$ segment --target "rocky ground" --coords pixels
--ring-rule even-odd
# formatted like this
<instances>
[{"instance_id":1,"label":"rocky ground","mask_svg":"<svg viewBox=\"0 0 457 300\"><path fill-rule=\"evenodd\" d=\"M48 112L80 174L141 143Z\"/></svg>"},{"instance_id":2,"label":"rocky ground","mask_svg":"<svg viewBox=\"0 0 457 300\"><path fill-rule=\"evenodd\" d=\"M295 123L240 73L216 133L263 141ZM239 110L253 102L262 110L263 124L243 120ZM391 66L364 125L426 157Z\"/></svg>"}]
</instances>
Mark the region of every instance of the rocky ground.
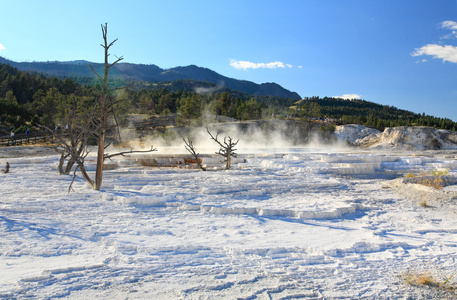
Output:
<instances>
[{"instance_id":1,"label":"rocky ground","mask_svg":"<svg viewBox=\"0 0 457 300\"><path fill-rule=\"evenodd\" d=\"M351 124L336 127L335 134L338 140L356 147L361 147L375 149L394 149L411 151L432 150L442 150L457 149L457 132L446 130L442 130L429 127L417 126L419 127L388 127L382 132L378 130L359 125Z\"/></svg>"}]
</instances>

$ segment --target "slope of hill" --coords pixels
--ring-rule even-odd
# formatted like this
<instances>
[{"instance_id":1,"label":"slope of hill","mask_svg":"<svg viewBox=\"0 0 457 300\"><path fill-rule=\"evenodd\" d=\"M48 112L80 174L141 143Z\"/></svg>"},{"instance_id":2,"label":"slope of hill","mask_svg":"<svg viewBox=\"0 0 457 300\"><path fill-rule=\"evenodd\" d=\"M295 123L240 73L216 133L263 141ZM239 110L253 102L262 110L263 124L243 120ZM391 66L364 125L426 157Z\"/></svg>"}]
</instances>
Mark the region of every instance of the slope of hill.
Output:
<instances>
[{"instance_id":1,"label":"slope of hill","mask_svg":"<svg viewBox=\"0 0 457 300\"><path fill-rule=\"evenodd\" d=\"M231 89L258 96L272 96L284 98L301 99L300 95L295 92L290 91L275 83L268 83L258 84L249 81L233 79L219 74L209 69L200 67L193 65L182 67L178 67L167 69L162 69L156 65L152 65L125 63L119 63L110 68L110 78L121 78L127 80L134 80L155 82L159 82L179 80L194 80L211 82ZM82 60L66 62L23 62L19 63L0 57L0 63L8 64L22 71L33 71L53 76L64 77L95 77L88 64L93 66L96 71L102 73L103 68L103 64L97 63L92 63Z\"/></svg>"},{"instance_id":2,"label":"slope of hill","mask_svg":"<svg viewBox=\"0 0 457 300\"><path fill-rule=\"evenodd\" d=\"M350 100L336 98L322 97L311 97L295 102L294 108L302 109L302 113L308 113L312 108L312 104L318 105L318 115L336 119L343 124L354 124L367 125L382 130L386 127L409 126L425 126L457 131L457 123L447 118L441 118L424 114L420 114L390 106L380 104L360 99Z\"/></svg>"},{"instance_id":3,"label":"slope of hill","mask_svg":"<svg viewBox=\"0 0 457 300\"><path fill-rule=\"evenodd\" d=\"M210 107L213 113L244 120L270 116L305 118L324 118L337 124L361 124L382 130L386 127L407 126L424 126L457 131L457 123L449 119L420 114L363 100L346 100L342 99L313 97L300 100L271 96L258 96L233 89L229 89L224 85L211 82L191 79L174 79L187 72L194 73L212 74L217 78L218 74L210 70L189 66L162 71L162 77L172 81L155 82L135 80L128 91L130 113L148 113L153 114L186 112L186 118L198 118L205 107ZM61 74L67 74L71 68L77 76L82 68L92 77L59 78L42 75L36 71L21 71L10 64L0 63L0 122L7 128L24 128L33 121L39 124L53 122L59 103L61 104L71 95L93 99L95 94L93 74L85 61L75 61L71 62L54 62L37 64L44 70L49 63L56 72L60 70ZM153 72L138 73L134 70L161 69L156 66L143 66L128 64L121 64L122 69L117 69L112 73L123 74L112 80L114 85L125 85L126 78L153 74ZM275 88L280 93L282 88L272 83L257 85L247 82L261 93L263 88L275 94ZM230 96L227 107L220 106L226 94ZM33 63L21 63L23 69L28 68L32 70ZM198 109L187 109L195 104Z\"/></svg>"}]
</instances>

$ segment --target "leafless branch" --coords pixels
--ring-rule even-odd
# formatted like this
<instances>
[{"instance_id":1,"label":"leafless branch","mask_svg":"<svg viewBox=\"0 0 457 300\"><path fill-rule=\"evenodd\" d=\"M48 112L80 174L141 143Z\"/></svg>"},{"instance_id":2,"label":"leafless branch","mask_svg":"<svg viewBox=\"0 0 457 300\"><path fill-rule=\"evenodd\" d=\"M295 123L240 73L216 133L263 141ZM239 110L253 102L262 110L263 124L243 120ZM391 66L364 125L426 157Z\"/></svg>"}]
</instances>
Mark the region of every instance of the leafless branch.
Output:
<instances>
[{"instance_id":1,"label":"leafless branch","mask_svg":"<svg viewBox=\"0 0 457 300\"><path fill-rule=\"evenodd\" d=\"M75 180L77 176L77 171L79 168L79 166L76 166L75 171L74 169L73 177L68 189L68 193L69 193L73 190L74 191L72 187Z\"/></svg>"},{"instance_id":2,"label":"leafless branch","mask_svg":"<svg viewBox=\"0 0 457 300\"><path fill-rule=\"evenodd\" d=\"M92 70L101 82L102 80L103 82L103 79L95 70L92 65L89 65Z\"/></svg>"},{"instance_id":3,"label":"leafless branch","mask_svg":"<svg viewBox=\"0 0 457 300\"><path fill-rule=\"evenodd\" d=\"M157 151L157 149L152 146L150 150L133 150L121 152L116 153L109 155L111 154L105 154L104 158L106 159L110 159L115 156L127 156L124 154L140 153L144 153Z\"/></svg>"},{"instance_id":4,"label":"leafless branch","mask_svg":"<svg viewBox=\"0 0 457 300\"><path fill-rule=\"evenodd\" d=\"M215 142L219 144L220 148L218 152L215 153L218 154L224 157L225 158L224 162L226 162L226 169L230 169L231 165L231 158L233 157L237 157L237 154L234 152L238 149L233 148L238 144L239 140L238 140L234 143L232 139L230 136L224 138L223 144L222 142L218 140L218 135L217 133L215 137L210 131L207 127L207 131L210 136Z\"/></svg>"},{"instance_id":5,"label":"leafless branch","mask_svg":"<svg viewBox=\"0 0 457 300\"><path fill-rule=\"evenodd\" d=\"M120 57L114 62L109 65L108 68L110 68L117 63L122 60L123 60L123 57L122 56Z\"/></svg>"},{"instance_id":6,"label":"leafless branch","mask_svg":"<svg viewBox=\"0 0 457 300\"><path fill-rule=\"evenodd\" d=\"M185 144L185 148L195 159L197 163L197 164L202 171L206 171L206 168L203 167L200 161L199 154L200 153L196 153L195 148L192 141L189 137L187 137L187 141L184 137L183 140Z\"/></svg>"}]
</instances>

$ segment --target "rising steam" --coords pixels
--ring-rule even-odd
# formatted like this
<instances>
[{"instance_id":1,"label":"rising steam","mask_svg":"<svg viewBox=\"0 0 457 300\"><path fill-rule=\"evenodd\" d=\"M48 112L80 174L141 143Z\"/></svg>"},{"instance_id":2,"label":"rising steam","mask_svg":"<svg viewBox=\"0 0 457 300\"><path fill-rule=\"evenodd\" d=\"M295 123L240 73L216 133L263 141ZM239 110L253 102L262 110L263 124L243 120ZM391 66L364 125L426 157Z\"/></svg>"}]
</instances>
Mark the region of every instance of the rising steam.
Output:
<instances>
[{"instance_id":1,"label":"rising steam","mask_svg":"<svg viewBox=\"0 0 457 300\"><path fill-rule=\"evenodd\" d=\"M225 83L222 81L220 81L216 86L207 88L208 87L198 87L194 88L195 93L200 94L210 94L215 93L225 88Z\"/></svg>"},{"instance_id":2,"label":"rising steam","mask_svg":"<svg viewBox=\"0 0 457 300\"><path fill-rule=\"evenodd\" d=\"M207 132L207 127L214 135L217 134L221 140L229 136L236 140L240 139L237 148L237 153L259 153L286 152L293 149L297 152L300 148L304 151L311 149L326 151L335 151L347 148L347 146L335 140L332 135L325 137L321 134L316 126L306 133L296 122L289 120L281 121L277 120L273 121L256 121L221 123L215 123L215 115L205 117L208 122L199 127L180 127L170 128L161 133L155 131L148 134L140 134L131 126L120 131L124 147L139 149L148 149L152 145L159 150L155 153L169 153L182 154L187 153L184 147L183 138L190 138L193 142L197 151L202 154L212 154L219 149L217 144L211 139Z\"/></svg>"}]
</instances>

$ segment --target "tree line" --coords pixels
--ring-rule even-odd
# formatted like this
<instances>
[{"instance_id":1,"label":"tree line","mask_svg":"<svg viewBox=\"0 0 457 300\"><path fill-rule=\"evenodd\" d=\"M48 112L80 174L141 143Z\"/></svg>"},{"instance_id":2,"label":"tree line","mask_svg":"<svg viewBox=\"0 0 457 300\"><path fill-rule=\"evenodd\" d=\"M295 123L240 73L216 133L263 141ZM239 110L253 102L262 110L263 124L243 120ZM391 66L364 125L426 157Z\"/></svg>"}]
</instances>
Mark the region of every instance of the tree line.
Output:
<instances>
[{"instance_id":1,"label":"tree line","mask_svg":"<svg viewBox=\"0 0 457 300\"><path fill-rule=\"evenodd\" d=\"M386 127L407 126L426 126L457 131L457 123L447 118L440 118L408 111L359 99L349 100L313 96L299 101L277 97L249 95L241 92L230 90L212 83L192 80L179 80L172 82L153 83L149 82L128 82L116 78L108 82L108 86L114 88L126 83L126 88L116 91L113 96L123 99L120 109L120 117L128 113L140 113L152 115L163 115L176 114L177 124L186 125L206 114L222 115L239 120L259 119L269 117L326 119L338 124L358 124L373 127L382 130ZM25 132L27 128L41 125L52 127L64 125L62 120L68 111L68 107L77 103L82 110L94 105L99 94L100 84L96 79L62 78L50 77L34 72L19 71L9 65L0 64L0 129L5 134L13 127L17 133Z\"/></svg>"},{"instance_id":2,"label":"tree line","mask_svg":"<svg viewBox=\"0 0 457 300\"><path fill-rule=\"evenodd\" d=\"M63 126L62 122L68 111L68 107L73 107L75 103L79 104L78 109L83 110L93 106L99 94L99 83L83 85L70 78L62 79L54 77L47 77L41 74L19 71L11 66L2 64L0 68L0 123L5 131L13 128L18 132L25 132L27 127L43 125L48 127ZM260 118L262 110L267 106L257 101L253 98L247 100L243 97L235 97L227 91L215 93L198 93L194 91L186 91L178 89L169 89L164 86L159 89L143 88L138 90L128 86L114 93L114 97L124 100L120 107L123 114L130 113L141 113L153 115L166 115L174 113L178 115L179 123L186 125L190 120L199 118L204 112L221 115L243 120ZM116 86L119 82L110 82L111 86Z\"/></svg>"},{"instance_id":3,"label":"tree line","mask_svg":"<svg viewBox=\"0 0 457 300\"><path fill-rule=\"evenodd\" d=\"M364 100L356 99L350 100L326 97L322 98L315 96L298 101L292 108L293 113L300 113L312 117L332 119L336 124L357 124L364 125L382 130L386 127L411 126L425 126L457 131L457 123L447 118L438 118L424 113L420 114L390 106L378 104Z\"/></svg>"}]
</instances>

